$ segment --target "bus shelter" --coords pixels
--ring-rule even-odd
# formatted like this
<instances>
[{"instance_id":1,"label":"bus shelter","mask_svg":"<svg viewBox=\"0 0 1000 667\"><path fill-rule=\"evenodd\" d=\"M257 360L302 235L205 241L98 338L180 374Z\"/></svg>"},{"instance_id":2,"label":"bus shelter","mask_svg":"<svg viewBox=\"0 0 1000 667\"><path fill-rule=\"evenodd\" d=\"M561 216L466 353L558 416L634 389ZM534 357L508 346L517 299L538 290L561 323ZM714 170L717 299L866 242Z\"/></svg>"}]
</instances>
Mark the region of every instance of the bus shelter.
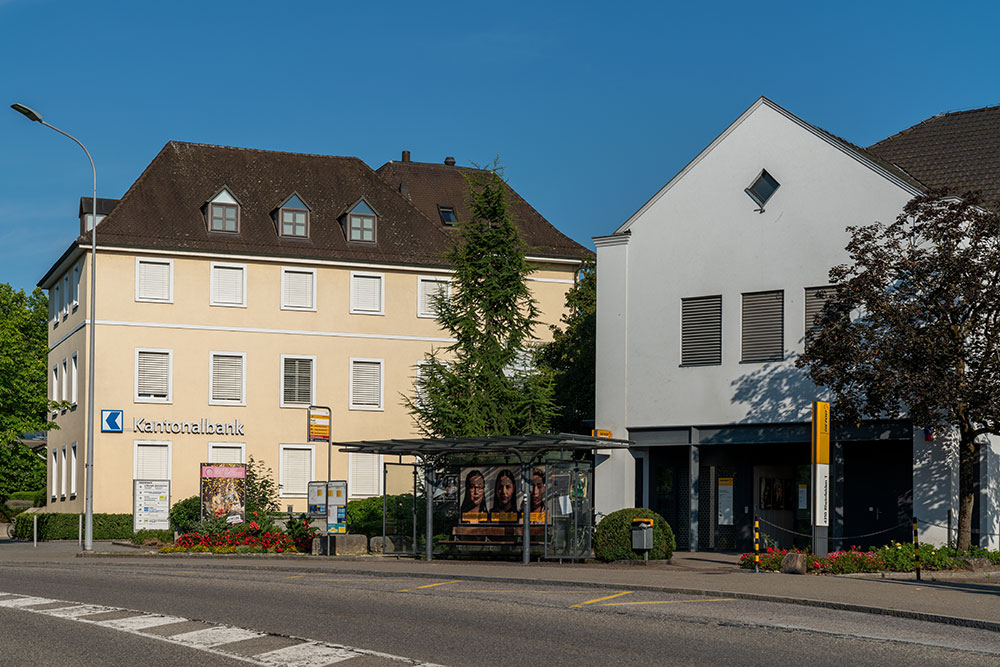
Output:
<instances>
[{"instance_id":1,"label":"bus shelter","mask_svg":"<svg viewBox=\"0 0 1000 667\"><path fill-rule=\"evenodd\" d=\"M447 468L452 459L465 456L484 456L511 457L519 461L521 488L520 536L523 564L530 561L530 541L532 517L529 490L532 486L533 467L554 454L565 455L592 454L598 450L627 448L632 442L625 440L569 434L524 435L451 438L428 438L361 441L336 443L341 452L415 457L423 468L426 509L426 561L433 560L433 492L435 470ZM573 489L566 489L565 499L573 497Z\"/></svg>"}]
</instances>

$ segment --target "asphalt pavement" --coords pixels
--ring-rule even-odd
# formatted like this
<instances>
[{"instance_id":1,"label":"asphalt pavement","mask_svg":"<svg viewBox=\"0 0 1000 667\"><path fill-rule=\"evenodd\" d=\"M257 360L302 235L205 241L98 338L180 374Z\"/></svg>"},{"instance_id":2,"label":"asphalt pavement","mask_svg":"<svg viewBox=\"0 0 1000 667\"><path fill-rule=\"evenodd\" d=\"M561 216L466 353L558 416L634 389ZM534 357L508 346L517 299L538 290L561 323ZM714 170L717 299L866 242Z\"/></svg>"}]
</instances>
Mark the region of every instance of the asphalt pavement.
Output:
<instances>
[{"instance_id":1,"label":"asphalt pavement","mask_svg":"<svg viewBox=\"0 0 1000 667\"><path fill-rule=\"evenodd\" d=\"M885 615L1000 631L1000 569L986 572L924 572L919 582L913 573L862 575L791 575L775 573L754 573L737 567L739 555L709 552L676 552L670 562L652 562L648 564L535 562L525 565L518 562L439 559L429 562L393 556L337 557L298 555L239 555L183 554L161 555L148 548L139 549L112 542L95 542L93 552L82 553L76 542L16 542L0 539L0 563L65 562L78 558L122 561L156 559L161 566L172 561L188 567L194 561L213 567L254 570L323 571L381 576L404 576L433 579L450 578L478 581L574 586L584 585L609 589L729 597Z\"/></svg>"}]
</instances>

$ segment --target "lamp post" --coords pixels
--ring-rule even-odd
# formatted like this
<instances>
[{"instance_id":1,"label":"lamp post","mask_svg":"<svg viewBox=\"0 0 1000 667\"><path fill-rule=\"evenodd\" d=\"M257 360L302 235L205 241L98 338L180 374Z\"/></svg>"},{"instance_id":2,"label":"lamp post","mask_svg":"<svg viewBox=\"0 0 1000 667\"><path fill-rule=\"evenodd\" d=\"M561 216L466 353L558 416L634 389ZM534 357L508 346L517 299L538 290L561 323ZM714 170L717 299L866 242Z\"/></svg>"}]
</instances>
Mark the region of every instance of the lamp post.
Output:
<instances>
[{"instance_id":1,"label":"lamp post","mask_svg":"<svg viewBox=\"0 0 1000 667\"><path fill-rule=\"evenodd\" d=\"M97 215L97 184L96 167L88 150L78 139L44 121L39 113L23 105L15 103L10 107L32 121L37 122L69 138L82 148L90 161L93 174L93 186L91 242L90 299L90 315L88 369L88 425L86 459L85 465L86 469L85 515L84 538L84 551L93 550L93 481L95 414L95 403L94 399L95 389L95 346L96 312L95 306L96 290L96 237Z\"/></svg>"}]
</instances>

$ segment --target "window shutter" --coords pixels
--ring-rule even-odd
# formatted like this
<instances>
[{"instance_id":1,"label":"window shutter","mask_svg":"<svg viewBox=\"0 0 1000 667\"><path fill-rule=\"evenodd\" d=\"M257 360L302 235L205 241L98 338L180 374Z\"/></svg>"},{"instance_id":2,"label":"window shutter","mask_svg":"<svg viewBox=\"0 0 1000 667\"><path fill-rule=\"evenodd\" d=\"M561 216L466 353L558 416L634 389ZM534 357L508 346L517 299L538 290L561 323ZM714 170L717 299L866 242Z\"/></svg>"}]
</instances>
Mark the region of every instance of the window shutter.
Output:
<instances>
[{"instance_id":1,"label":"window shutter","mask_svg":"<svg viewBox=\"0 0 1000 667\"><path fill-rule=\"evenodd\" d=\"M170 264L166 262L157 262L140 260L138 265L139 299L166 301L170 300Z\"/></svg>"},{"instance_id":2,"label":"window shutter","mask_svg":"<svg viewBox=\"0 0 1000 667\"><path fill-rule=\"evenodd\" d=\"M211 445L209 456L209 463L233 463L238 464L242 463L242 456L241 447L237 446Z\"/></svg>"},{"instance_id":3,"label":"window shutter","mask_svg":"<svg viewBox=\"0 0 1000 667\"><path fill-rule=\"evenodd\" d=\"M444 280L421 279L419 286L419 311L420 315L429 316L435 315L434 308L434 296L438 294L447 294L448 286L448 281Z\"/></svg>"},{"instance_id":4,"label":"window shutter","mask_svg":"<svg viewBox=\"0 0 1000 667\"><path fill-rule=\"evenodd\" d=\"M138 444L136 450L136 479L147 480L168 480L168 445L162 444Z\"/></svg>"},{"instance_id":5,"label":"window shutter","mask_svg":"<svg viewBox=\"0 0 1000 667\"><path fill-rule=\"evenodd\" d=\"M352 298L353 310L367 312L381 312L382 308L381 303L381 298L382 276L366 276L356 275L352 277Z\"/></svg>"},{"instance_id":6,"label":"window shutter","mask_svg":"<svg viewBox=\"0 0 1000 667\"><path fill-rule=\"evenodd\" d=\"M834 286L811 288L805 288L805 337L808 339L820 328L817 320L827 302L833 295Z\"/></svg>"},{"instance_id":7,"label":"window shutter","mask_svg":"<svg viewBox=\"0 0 1000 667\"><path fill-rule=\"evenodd\" d=\"M212 355L212 400L216 401L240 403L243 399L244 360L242 356L232 355Z\"/></svg>"},{"instance_id":8,"label":"window shutter","mask_svg":"<svg viewBox=\"0 0 1000 667\"><path fill-rule=\"evenodd\" d=\"M308 405L312 403L312 359L296 358L285 358L283 373L283 403L288 404L301 404Z\"/></svg>"},{"instance_id":9,"label":"window shutter","mask_svg":"<svg viewBox=\"0 0 1000 667\"><path fill-rule=\"evenodd\" d=\"M226 305L244 305L244 269L240 267L213 266L212 303Z\"/></svg>"},{"instance_id":10,"label":"window shutter","mask_svg":"<svg viewBox=\"0 0 1000 667\"><path fill-rule=\"evenodd\" d=\"M747 362L774 361L783 359L783 291L777 291L743 294L742 311L742 361Z\"/></svg>"},{"instance_id":11,"label":"window shutter","mask_svg":"<svg viewBox=\"0 0 1000 667\"><path fill-rule=\"evenodd\" d=\"M137 366L138 382L137 393L140 397L153 398L162 398L166 399L169 395L169 353L161 352L141 351L138 353Z\"/></svg>"},{"instance_id":12,"label":"window shutter","mask_svg":"<svg viewBox=\"0 0 1000 667\"><path fill-rule=\"evenodd\" d=\"M304 449L284 448L282 452L282 496L296 495L306 495L308 491L308 483L311 477L311 450Z\"/></svg>"},{"instance_id":13,"label":"window shutter","mask_svg":"<svg viewBox=\"0 0 1000 667\"><path fill-rule=\"evenodd\" d=\"M351 405L357 407L364 407L381 408L381 362L352 361Z\"/></svg>"},{"instance_id":14,"label":"window shutter","mask_svg":"<svg viewBox=\"0 0 1000 667\"><path fill-rule=\"evenodd\" d=\"M350 497L367 497L381 494L382 463L380 455L357 453L349 453L349 475L348 492Z\"/></svg>"},{"instance_id":15,"label":"window shutter","mask_svg":"<svg viewBox=\"0 0 1000 667\"><path fill-rule=\"evenodd\" d=\"M682 299L682 327L681 360L682 365L710 365L722 363L722 296L711 296L695 298Z\"/></svg>"},{"instance_id":16,"label":"window shutter","mask_svg":"<svg viewBox=\"0 0 1000 667\"><path fill-rule=\"evenodd\" d=\"M313 290L314 276L313 272L285 271L283 275L283 287L282 302L283 307L310 309L314 307L314 299Z\"/></svg>"}]
</instances>

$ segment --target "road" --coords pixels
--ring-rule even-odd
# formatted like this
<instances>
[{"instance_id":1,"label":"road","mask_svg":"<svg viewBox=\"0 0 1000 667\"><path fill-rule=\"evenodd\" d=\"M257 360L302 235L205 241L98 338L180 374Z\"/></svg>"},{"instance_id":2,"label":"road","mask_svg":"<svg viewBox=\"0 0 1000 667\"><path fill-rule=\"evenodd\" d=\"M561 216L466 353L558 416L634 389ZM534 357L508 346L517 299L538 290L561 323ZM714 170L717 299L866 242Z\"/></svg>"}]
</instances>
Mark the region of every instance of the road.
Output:
<instances>
[{"instance_id":1,"label":"road","mask_svg":"<svg viewBox=\"0 0 1000 667\"><path fill-rule=\"evenodd\" d=\"M1000 661L1000 634L993 632L904 619L765 602L597 588L361 575L301 569L273 570L192 559L132 561L78 559L67 563L0 563L0 626L3 638L0 664L39 665L175 665L183 662L206 665L317 665L334 663L349 666L425 663L448 665L647 665L792 664L829 665L992 665Z\"/></svg>"}]
</instances>

